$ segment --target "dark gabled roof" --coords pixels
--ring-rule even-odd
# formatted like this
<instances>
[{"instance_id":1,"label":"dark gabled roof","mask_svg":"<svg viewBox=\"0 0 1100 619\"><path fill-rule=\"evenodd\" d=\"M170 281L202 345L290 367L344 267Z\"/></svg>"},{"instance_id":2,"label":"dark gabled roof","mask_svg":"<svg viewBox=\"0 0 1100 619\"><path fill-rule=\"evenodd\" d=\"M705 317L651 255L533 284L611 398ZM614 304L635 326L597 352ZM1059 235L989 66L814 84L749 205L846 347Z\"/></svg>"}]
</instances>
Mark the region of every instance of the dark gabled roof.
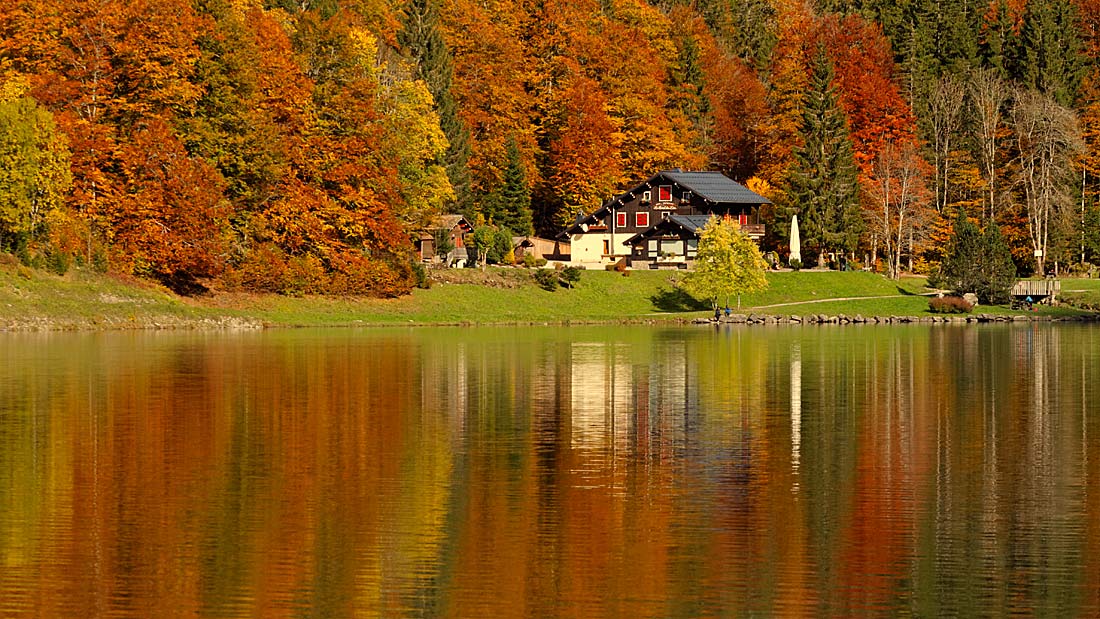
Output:
<instances>
[{"instance_id":1,"label":"dark gabled roof","mask_svg":"<svg viewBox=\"0 0 1100 619\"><path fill-rule=\"evenodd\" d=\"M726 204L758 205L771 203L768 199L752 191L727 177L722 172L712 171L687 172L680 170L666 170L659 173L629 190L607 201L600 207L588 215L579 215L574 223L566 228L558 237L563 238L579 230L585 230L581 226L606 216L615 203L621 204L635 198L639 193L663 184L674 183L715 205Z\"/></svg>"},{"instance_id":2,"label":"dark gabled roof","mask_svg":"<svg viewBox=\"0 0 1100 619\"><path fill-rule=\"evenodd\" d=\"M712 218L712 215L681 215L673 214L669 217L669 221L676 224L690 232L696 232L701 228L705 226L708 221Z\"/></svg>"},{"instance_id":3,"label":"dark gabled roof","mask_svg":"<svg viewBox=\"0 0 1100 619\"><path fill-rule=\"evenodd\" d=\"M657 177L663 176L673 181L677 184L712 202L719 203L750 204L766 204L771 202L721 173L712 171L691 172L676 171L662 171Z\"/></svg>"},{"instance_id":4,"label":"dark gabled roof","mask_svg":"<svg viewBox=\"0 0 1100 619\"><path fill-rule=\"evenodd\" d=\"M653 236L663 229L679 228L693 234L698 235L700 229L706 225L713 215L682 215L672 214L671 216L656 223L648 229L636 234L625 241L623 245L634 245L639 241Z\"/></svg>"}]
</instances>

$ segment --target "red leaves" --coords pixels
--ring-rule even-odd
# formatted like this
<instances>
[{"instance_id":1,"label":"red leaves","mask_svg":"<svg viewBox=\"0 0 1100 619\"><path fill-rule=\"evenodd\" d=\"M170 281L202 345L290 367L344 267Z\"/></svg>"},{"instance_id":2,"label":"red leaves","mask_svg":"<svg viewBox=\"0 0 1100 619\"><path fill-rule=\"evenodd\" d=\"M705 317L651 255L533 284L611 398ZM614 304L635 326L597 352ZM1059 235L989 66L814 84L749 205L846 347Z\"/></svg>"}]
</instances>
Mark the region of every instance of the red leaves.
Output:
<instances>
[{"instance_id":1,"label":"red leaves","mask_svg":"<svg viewBox=\"0 0 1100 619\"><path fill-rule=\"evenodd\" d=\"M168 276L184 271L196 277L217 275L223 268L227 253L228 203L222 195L224 180L208 163L190 157L166 124L160 121L151 121L147 127L134 134L129 144L120 150L118 158L124 184L111 204L109 219L115 240L116 258L136 271L159 276Z\"/></svg>"},{"instance_id":2,"label":"red leaves","mask_svg":"<svg viewBox=\"0 0 1100 619\"><path fill-rule=\"evenodd\" d=\"M821 20L816 39L823 44L834 66L840 102L848 118L857 164L863 174L869 172L878 153L886 143L903 144L915 140L915 120L897 85L892 51L889 44L878 25L853 16L842 19L832 16Z\"/></svg>"}]
</instances>

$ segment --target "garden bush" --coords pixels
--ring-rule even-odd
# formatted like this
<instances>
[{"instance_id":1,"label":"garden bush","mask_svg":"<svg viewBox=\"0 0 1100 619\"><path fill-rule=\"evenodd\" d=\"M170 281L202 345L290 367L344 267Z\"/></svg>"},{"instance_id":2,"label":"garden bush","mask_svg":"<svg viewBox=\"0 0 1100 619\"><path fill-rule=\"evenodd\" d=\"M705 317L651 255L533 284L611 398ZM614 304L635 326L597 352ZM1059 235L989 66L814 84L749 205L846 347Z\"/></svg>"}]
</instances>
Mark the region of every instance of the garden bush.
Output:
<instances>
[{"instance_id":1,"label":"garden bush","mask_svg":"<svg viewBox=\"0 0 1100 619\"><path fill-rule=\"evenodd\" d=\"M571 288L580 280L583 269L582 268L569 266L561 270L560 278L564 285Z\"/></svg>"},{"instance_id":2,"label":"garden bush","mask_svg":"<svg viewBox=\"0 0 1100 619\"><path fill-rule=\"evenodd\" d=\"M557 288L559 280L558 273L552 270L542 269L535 271L534 276L535 281L539 286L545 290L553 292Z\"/></svg>"},{"instance_id":3,"label":"garden bush","mask_svg":"<svg viewBox=\"0 0 1100 619\"><path fill-rule=\"evenodd\" d=\"M945 296L943 297L932 298L929 302L929 311L934 313L943 314L951 314L970 313L974 307L963 298L955 296Z\"/></svg>"}]
</instances>

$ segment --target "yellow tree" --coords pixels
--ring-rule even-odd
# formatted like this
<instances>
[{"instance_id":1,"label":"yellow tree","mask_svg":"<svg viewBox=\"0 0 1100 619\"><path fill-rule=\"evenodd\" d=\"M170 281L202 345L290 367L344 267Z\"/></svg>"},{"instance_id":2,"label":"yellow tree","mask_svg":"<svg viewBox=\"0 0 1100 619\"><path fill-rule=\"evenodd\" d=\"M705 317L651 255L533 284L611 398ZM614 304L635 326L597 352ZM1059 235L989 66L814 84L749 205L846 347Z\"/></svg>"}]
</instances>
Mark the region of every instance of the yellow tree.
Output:
<instances>
[{"instance_id":1,"label":"yellow tree","mask_svg":"<svg viewBox=\"0 0 1100 619\"><path fill-rule=\"evenodd\" d=\"M683 282L683 286L688 293L700 300L705 299L710 301L713 308L718 308L721 299L728 308L730 296L736 295L738 309L741 305L740 295L764 290L768 284L766 277L767 264L755 242L744 233L737 222L730 218L712 217L702 229L694 269Z\"/></svg>"},{"instance_id":2,"label":"yellow tree","mask_svg":"<svg viewBox=\"0 0 1100 619\"><path fill-rule=\"evenodd\" d=\"M8 99L0 92L0 249L11 249L32 238L40 230L48 215L62 205L72 180L69 164L69 153L66 139L57 129L51 114L25 95Z\"/></svg>"}]
</instances>

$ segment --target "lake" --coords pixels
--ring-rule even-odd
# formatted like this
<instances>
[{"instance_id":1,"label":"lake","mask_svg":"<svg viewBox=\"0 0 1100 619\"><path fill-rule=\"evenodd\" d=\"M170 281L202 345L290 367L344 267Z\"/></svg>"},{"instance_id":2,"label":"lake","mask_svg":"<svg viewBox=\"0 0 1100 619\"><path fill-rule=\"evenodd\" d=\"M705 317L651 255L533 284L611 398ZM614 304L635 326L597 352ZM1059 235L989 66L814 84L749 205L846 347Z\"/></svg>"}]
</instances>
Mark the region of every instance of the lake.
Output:
<instances>
[{"instance_id":1,"label":"lake","mask_svg":"<svg viewBox=\"0 0 1100 619\"><path fill-rule=\"evenodd\" d=\"M424 617L977 616L1098 616L1100 609L1100 327L1035 323L1019 325L446 328L0 335L0 615L148 617Z\"/></svg>"}]
</instances>

